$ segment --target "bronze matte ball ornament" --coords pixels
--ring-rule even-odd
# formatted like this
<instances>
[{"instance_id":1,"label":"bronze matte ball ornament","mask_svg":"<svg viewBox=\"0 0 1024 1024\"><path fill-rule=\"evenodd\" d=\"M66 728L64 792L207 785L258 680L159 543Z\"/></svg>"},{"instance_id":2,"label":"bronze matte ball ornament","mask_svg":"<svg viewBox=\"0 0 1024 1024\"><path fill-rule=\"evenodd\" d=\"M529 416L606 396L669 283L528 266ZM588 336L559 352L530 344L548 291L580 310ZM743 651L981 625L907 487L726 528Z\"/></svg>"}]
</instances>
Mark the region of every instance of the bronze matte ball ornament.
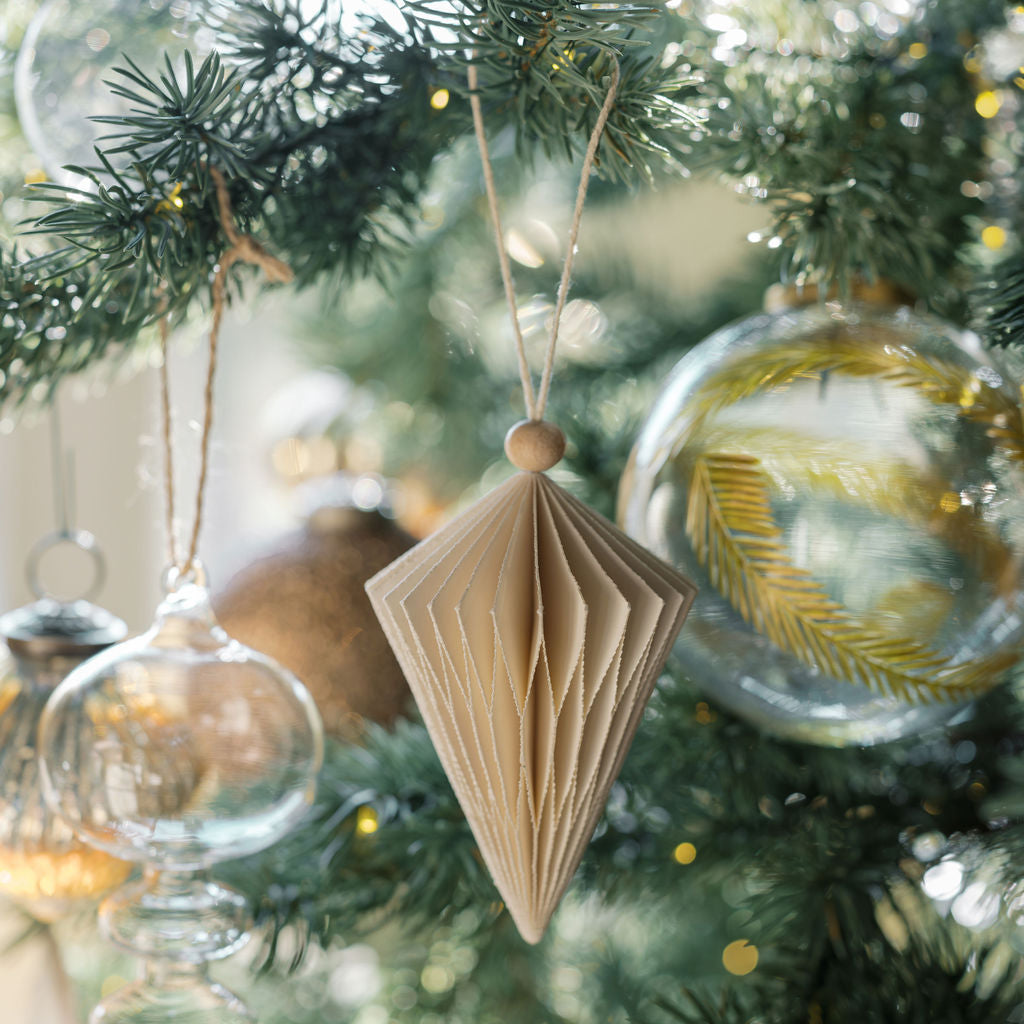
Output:
<instances>
[{"instance_id":1,"label":"bronze matte ball ornament","mask_svg":"<svg viewBox=\"0 0 1024 1024\"><path fill-rule=\"evenodd\" d=\"M284 541L277 549L238 572L214 600L218 618L230 635L275 659L302 679L316 701L328 733L338 738L355 739L361 731L363 718L388 726L404 713L409 701L409 689L374 615L363 587L366 580L413 545L413 539L378 512L363 512L353 508L319 508L304 527Z\"/></svg>"}]
</instances>

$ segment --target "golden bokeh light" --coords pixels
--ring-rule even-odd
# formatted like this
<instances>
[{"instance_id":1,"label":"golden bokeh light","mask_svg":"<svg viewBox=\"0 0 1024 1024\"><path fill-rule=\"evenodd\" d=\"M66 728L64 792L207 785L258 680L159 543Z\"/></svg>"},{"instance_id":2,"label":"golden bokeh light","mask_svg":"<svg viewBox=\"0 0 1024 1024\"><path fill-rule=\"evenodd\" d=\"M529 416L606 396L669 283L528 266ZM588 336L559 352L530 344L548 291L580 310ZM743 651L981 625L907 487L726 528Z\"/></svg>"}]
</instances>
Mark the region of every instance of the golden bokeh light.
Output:
<instances>
[{"instance_id":1,"label":"golden bokeh light","mask_svg":"<svg viewBox=\"0 0 1024 1024\"><path fill-rule=\"evenodd\" d=\"M991 250L999 250L1005 246L1007 239L1007 233L1003 228L997 225L989 225L982 230L981 238L984 245Z\"/></svg>"},{"instance_id":2,"label":"golden bokeh light","mask_svg":"<svg viewBox=\"0 0 1024 1024\"><path fill-rule=\"evenodd\" d=\"M701 701L696 704L695 720L700 724L705 725L713 723L717 718L717 714L712 710L707 702Z\"/></svg>"},{"instance_id":3,"label":"golden bokeh light","mask_svg":"<svg viewBox=\"0 0 1024 1024\"><path fill-rule=\"evenodd\" d=\"M695 845L689 842L682 842L675 847L673 854L674 860L681 865L687 865L692 863L696 859L697 853Z\"/></svg>"},{"instance_id":4,"label":"golden bokeh light","mask_svg":"<svg viewBox=\"0 0 1024 1024\"><path fill-rule=\"evenodd\" d=\"M357 810L356 830L359 834L368 835L375 833L379 827L379 821L377 813L374 808L364 805Z\"/></svg>"},{"instance_id":5,"label":"golden bokeh light","mask_svg":"<svg viewBox=\"0 0 1024 1024\"><path fill-rule=\"evenodd\" d=\"M991 90L987 90L978 94L975 101L975 107L978 114L984 118L989 119L994 117L998 114L1002 104L1000 99L997 93Z\"/></svg>"},{"instance_id":6,"label":"golden bokeh light","mask_svg":"<svg viewBox=\"0 0 1024 1024\"><path fill-rule=\"evenodd\" d=\"M728 972L736 976L744 976L754 971L760 958L758 948L745 939L741 939L728 944L723 951L722 958L723 965Z\"/></svg>"}]
</instances>

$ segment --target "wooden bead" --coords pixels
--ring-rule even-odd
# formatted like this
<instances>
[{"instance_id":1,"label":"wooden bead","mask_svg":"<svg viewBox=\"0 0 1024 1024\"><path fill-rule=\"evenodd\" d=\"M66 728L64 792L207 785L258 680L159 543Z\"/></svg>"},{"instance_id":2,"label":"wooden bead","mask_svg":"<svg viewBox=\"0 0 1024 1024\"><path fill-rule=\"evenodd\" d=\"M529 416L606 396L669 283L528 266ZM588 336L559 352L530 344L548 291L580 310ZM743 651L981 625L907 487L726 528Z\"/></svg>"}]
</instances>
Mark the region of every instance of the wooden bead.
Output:
<instances>
[{"instance_id":1,"label":"wooden bead","mask_svg":"<svg viewBox=\"0 0 1024 1024\"><path fill-rule=\"evenodd\" d=\"M559 428L553 424L545 421L521 420L512 426L506 435L504 445L505 452L510 461L519 469L532 472L542 472L556 465L564 455L566 444L565 436Z\"/></svg>"}]
</instances>

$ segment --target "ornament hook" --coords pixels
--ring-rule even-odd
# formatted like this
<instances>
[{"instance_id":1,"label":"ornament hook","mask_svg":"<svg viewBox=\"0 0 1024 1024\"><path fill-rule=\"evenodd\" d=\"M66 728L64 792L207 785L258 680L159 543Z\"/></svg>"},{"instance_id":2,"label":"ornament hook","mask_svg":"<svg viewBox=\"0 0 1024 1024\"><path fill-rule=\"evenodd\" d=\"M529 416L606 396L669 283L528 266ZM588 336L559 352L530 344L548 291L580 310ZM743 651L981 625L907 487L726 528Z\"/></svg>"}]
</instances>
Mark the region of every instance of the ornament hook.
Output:
<instances>
[{"instance_id":1,"label":"ornament hook","mask_svg":"<svg viewBox=\"0 0 1024 1024\"><path fill-rule=\"evenodd\" d=\"M65 536L70 535L74 512L74 456L72 450L64 450L59 407L59 393L54 391L50 405L51 467L53 478L53 493L57 528L57 532Z\"/></svg>"},{"instance_id":2,"label":"ornament hook","mask_svg":"<svg viewBox=\"0 0 1024 1024\"><path fill-rule=\"evenodd\" d=\"M87 531L73 528L74 512L74 470L73 451L64 449L62 435L58 392L54 391L50 404L51 467L53 478L53 493L57 528L39 539L31 549L26 564L26 577L29 586L36 599L50 599L63 603L78 599L91 600L101 589L106 577L105 559L94 535ZM63 598L47 588L42 578L42 559L49 551L64 544L69 544L90 556L93 564L93 580L77 597Z\"/></svg>"}]
</instances>

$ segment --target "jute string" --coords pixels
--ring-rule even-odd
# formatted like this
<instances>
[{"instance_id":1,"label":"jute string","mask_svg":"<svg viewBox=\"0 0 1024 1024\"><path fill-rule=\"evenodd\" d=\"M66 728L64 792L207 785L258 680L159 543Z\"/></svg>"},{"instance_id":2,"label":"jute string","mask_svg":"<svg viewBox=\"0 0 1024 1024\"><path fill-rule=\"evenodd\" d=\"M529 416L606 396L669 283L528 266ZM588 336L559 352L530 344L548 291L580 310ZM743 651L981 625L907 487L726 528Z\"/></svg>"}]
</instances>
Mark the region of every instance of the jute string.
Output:
<instances>
[{"instance_id":1,"label":"jute string","mask_svg":"<svg viewBox=\"0 0 1024 1024\"><path fill-rule=\"evenodd\" d=\"M166 499L165 504L167 544L169 561L182 576L195 566L203 517L214 409L214 388L220 331L226 302L227 274L236 262L246 262L260 267L271 283L289 283L294 277L288 265L272 255L253 237L238 230L234 220L228 188L222 173L213 166L209 171L215 187L220 225L231 245L221 254L211 287L212 307L211 326L208 339L208 363L203 402L204 413L200 443L200 462L191 535L186 558L180 560L175 531L175 488L171 406L168 373L168 350L169 326L166 314L159 321L161 348L160 380Z\"/></svg>"},{"instance_id":2,"label":"jute string","mask_svg":"<svg viewBox=\"0 0 1024 1024\"><path fill-rule=\"evenodd\" d=\"M589 140L582 168L568 241L568 247L558 288L539 389L535 392L525 349L510 262L506 249L493 172L484 126L478 87L477 66L471 63L468 69L471 108L475 133L481 156L485 187L496 244L504 291L510 313L527 416L534 421L542 420L548 400L561 318L568 295L581 220L590 177L600 140L612 107L619 83L620 71L617 61L613 68L610 85Z\"/></svg>"}]
</instances>

